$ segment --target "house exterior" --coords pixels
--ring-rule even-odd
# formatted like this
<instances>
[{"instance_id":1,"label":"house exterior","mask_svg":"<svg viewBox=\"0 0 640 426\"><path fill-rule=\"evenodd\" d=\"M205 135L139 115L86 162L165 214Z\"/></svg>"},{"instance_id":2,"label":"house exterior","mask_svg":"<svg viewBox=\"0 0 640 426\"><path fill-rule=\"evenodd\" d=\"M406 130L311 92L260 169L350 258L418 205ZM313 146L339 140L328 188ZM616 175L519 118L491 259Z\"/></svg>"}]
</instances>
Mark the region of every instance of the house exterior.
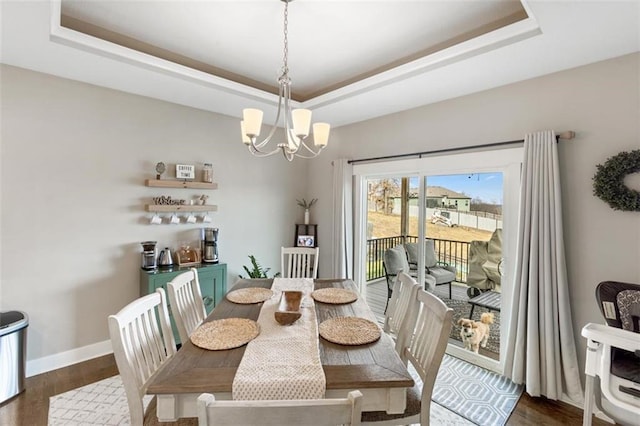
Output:
<instances>
[{"instance_id":1,"label":"house exterior","mask_svg":"<svg viewBox=\"0 0 640 426\"><path fill-rule=\"evenodd\" d=\"M597 165L621 151L637 149L640 142L640 53L612 54L612 58L521 81L496 80L494 88L471 94L461 89L458 97L388 115L340 126L332 130L331 142L318 159L286 163L279 157L263 159L251 157L239 140L237 118L142 96L132 87L129 93L90 82L81 82L29 70L17 63L0 65L1 105L0 198L0 310L24 310L30 317L27 357L27 376L111 352L106 318L139 296L140 241L154 239L162 246L176 247L183 241L197 242L202 224L150 226L142 205L158 193L144 186L144 179L155 177L155 163L212 163L214 179L220 187L210 197L218 207L211 224L219 228L219 258L228 265L228 285L232 286L249 254L257 256L265 266L277 270L280 246L290 244L295 223L301 223L303 211L296 206L296 198L311 196L319 200L312 213L322 244L319 276L332 276L333 201L332 161L469 146L522 138L526 133L544 129L575 130L578 138L558 144L562 190L565 242L573 327L578 331L585 323L602 321L594 295L595 285L609 279L640 283L640 214L613 210L592 194L591 180ZM584 371L585 342L576 331L580 371ZM466 198L438 195L439 202L464 202ZM40 27L29 20L23 30L38 31ZM34 14L46 23L49 16L37 10ZM177 189L162 194L178 197ZM98 70L104 58L95 62Z\"/></svg>"},{"instance_id":2,"label":"house exterior","mask_svg":"<svg viewBox=\"0 0 640 426\"><path fill-rule=\"evenodd\" d=\"M470 211L471 197L439 186L426 186L426 204L427 208L439 208L452 209L465 212Z\"/></svg>"}]
</instances>

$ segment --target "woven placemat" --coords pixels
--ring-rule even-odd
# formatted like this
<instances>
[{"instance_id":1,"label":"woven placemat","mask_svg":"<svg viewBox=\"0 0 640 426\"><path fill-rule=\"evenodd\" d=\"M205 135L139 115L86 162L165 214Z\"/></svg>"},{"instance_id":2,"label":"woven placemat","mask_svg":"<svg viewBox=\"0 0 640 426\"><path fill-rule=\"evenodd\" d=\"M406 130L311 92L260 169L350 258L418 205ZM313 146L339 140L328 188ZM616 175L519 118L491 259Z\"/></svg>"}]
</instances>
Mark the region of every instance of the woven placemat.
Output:
<instances>
[{"instance_id":1,"label":"woven placemat","mask_svg":"<svg viewBox=\"0 0 640 426\"><path fill-rule=\"evenodd\" d=\"M316 290L311 293L312 298L316 301L329 304L345 304L355 302L358 298L358 294L355 292L347 289L337 288L325 288L323 289Z\"/></svg>"},{"instance_id":2,"label":"woven placemat","mask_svg":"<svg viewBox=\"0 0 640 426\"><path fill-rule=\"evenodd\" d=\"M377 341L381 336L381 329L373 322L366 319L355 317L337 317L326 320L319 325L319 335L328 341L342 345L361 345Z\"/></svg>"},{"instance_id":3,"label":"woven placemat","mask_svg":"<svg viewBox=\"0 0 640 426\"><path fill-rule=\"evenodd\" d=\"M252 287L248 288L244 288L232 291L227 294L226 297L230 302L241 304L251 304L264 302L264 301L269 299L273 295L273 291L269 289L263 288L259 288Z\"/></svg>"},{"instance_id":4,"label":"woven placemat","mask_svg":"<svg viewBox=\"0 0 640 426\"><path fill-rule=\"evenodd\" d=\"M193 344L204 349L213 350L223 350L235 348L245 345L259 335L259 326L257 322L246 318L226 318L204 323L195 330L190 337Z\"/></svg>"}]
</instances>

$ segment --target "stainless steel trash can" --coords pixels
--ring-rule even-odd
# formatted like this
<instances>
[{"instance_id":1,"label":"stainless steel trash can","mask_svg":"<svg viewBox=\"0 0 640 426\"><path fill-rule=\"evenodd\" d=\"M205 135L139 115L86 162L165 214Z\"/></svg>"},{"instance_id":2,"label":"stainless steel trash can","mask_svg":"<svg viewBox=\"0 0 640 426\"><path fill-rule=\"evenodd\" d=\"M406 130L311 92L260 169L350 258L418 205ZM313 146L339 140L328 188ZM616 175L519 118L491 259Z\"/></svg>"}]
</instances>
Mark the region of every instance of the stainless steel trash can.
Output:
<instances>
[{"instance_id":1,"label":"stainless steel trash can","mask_svg":"<svg viewBox=\"0 0 640 426\"><path fill-rule=\"evenodd\" d=\"M0 312L0 403L2 403L18 394L24 390L26 351L26 335L28 324L28 317L26 313L19 311L9 311L5 312Z\"/></svg>"}]
</instances>

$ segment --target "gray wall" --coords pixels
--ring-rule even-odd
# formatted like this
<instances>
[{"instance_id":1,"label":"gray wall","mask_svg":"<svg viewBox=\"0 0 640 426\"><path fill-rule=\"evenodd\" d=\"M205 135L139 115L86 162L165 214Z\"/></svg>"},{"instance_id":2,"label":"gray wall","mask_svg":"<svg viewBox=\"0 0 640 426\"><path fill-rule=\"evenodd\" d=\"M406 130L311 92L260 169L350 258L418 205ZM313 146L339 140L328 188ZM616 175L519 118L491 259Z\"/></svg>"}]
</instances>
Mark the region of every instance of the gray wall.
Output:
<instances>
[{"instance_id":1,"label":"gray wall","mask_svg":"<svg viewBox=\"0 0 640 426\"><path fill-rule=\"evenodd\" d=\"M107 316L139 296L140 241L157 240L160 247L175 247L183 241L197 241L200 226L220 227L220 260L228 264L228 280L232 284L252 253L266 266L280 270L280 245L292 243L295 222L302 219L303 210L296 205L296 198L305 197L305 160L289 163L279 156L262 159L252 157L241 143L237 119L2 65L1 194L1 243L0 310L25 310L30 317L27 354L32 373L84 356L90 357L105 347L98 343L108 341ZM154 196L165 194L178 198L188 197L199 191L144 187L144 179L155 177L154 166L158 162L195 164L211 161L219 190L208 191L210 203L219 205L211 224L150 225L142 206Z\"/></svg>"},{"instance_id":2,"label":"gray wall","mask_svg":"<svg viewBox=\"0 0 640 426\"><path fill-rule=\"evenodd\" d=\"M580 362L584 364L585 343L579 332L587 322L603 322L594 297L595 286L602 280L616 280L640 283L640 212L616 212L592 194L592 177L596 170L595 165L622 151L640 148L640 53L614 59L371 120L339 128L334 132L330 145L320 160L311 165L308 193L322 200L331 198L331 188L323 184L332 175L331 160L335 158L362 158L522 139L526 133L545 129L577 131L577 139L559 142L559 154L562 179L564 230L573 320ZM320 217L319 230L321 240L328 241L331 235L331 204L321 204L315 213ZM330 273L330 264L324 263L320 271L321 276ZM640 189L640 175L630 180L636 189Z\"/></svg>"}]
</instances>

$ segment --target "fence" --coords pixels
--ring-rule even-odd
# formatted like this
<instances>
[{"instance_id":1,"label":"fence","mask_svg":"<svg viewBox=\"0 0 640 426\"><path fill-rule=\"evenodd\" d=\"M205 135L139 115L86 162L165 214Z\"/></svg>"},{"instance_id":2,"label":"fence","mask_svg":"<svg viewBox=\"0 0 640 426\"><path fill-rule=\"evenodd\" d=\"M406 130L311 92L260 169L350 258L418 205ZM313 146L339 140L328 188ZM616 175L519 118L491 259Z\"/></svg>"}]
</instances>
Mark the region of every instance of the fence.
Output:
<instances>
[{"instance_id":1,"label":"fence","mask_svg":"<svg viewBox=\"0 0 640 426\"><path fill-rule=\"evenodd\" d=\"M412 242L417 242L418 238L414 236L394 236L392 237L369 239L367 241L367 260L366 279L369 281L385 277L383 264L384 252L388 249L400 244ZM433 239L438 262L444 263L455 266L457 275L456 281L466 283L468 267L468 256L470 243L458 241L438 239Z\"/></svg>"}]
</instances>

